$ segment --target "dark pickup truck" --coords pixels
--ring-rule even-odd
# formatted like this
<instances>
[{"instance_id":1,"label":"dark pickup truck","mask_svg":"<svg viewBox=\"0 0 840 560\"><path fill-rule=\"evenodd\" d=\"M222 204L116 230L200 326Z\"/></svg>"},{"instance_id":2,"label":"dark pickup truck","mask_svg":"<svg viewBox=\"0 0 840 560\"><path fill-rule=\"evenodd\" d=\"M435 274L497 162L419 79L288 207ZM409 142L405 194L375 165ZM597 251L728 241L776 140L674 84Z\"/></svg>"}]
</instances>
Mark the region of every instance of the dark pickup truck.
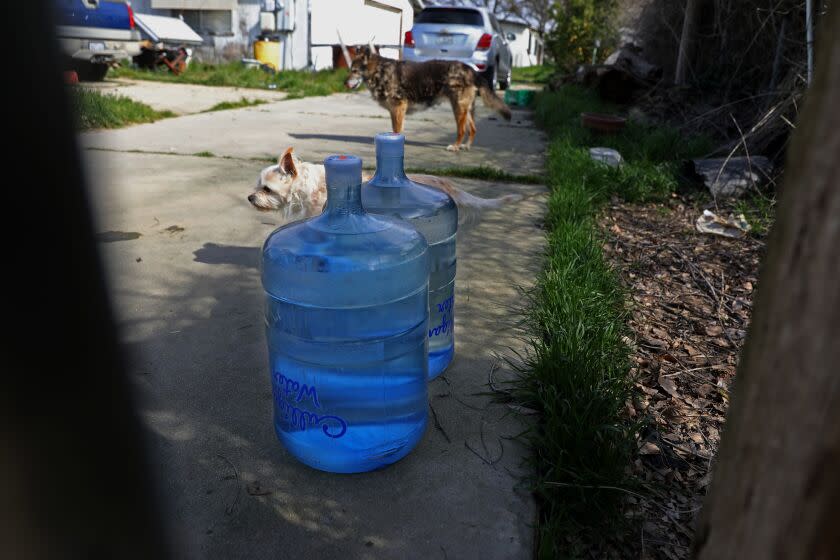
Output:
<instances>
[{"instance_id":1,"label":"dark pickup truck","mask_svg":"<svg viewBox=\"0 0 840 560\"><path fill-rule=\"evenodd\" d=\"M130 3L116 0L53 0L57 13L58 35L69 61L70 68L77 71L80 79L92 81L103 80L110 65L119 59L130 58L140 53L140 44L141 36L135 25L134 16Z\"/></svg>"}]
</instances>

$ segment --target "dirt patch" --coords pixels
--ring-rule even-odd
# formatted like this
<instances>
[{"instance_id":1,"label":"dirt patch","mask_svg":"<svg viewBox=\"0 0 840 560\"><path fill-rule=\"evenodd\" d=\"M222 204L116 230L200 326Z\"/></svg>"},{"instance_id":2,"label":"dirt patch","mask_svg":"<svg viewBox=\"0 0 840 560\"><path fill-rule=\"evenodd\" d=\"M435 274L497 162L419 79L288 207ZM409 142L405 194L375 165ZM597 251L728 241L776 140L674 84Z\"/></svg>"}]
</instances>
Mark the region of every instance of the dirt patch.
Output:
<instances>
[{"instance_id":1,"label":"dirt patch","mask_svg":"<svg viewBox=\"0 0 840 560\"><path fill-rule=\"evenodd\" d=\"M689 558L694 523L709 485L740 352L749 323L763 243L752 239L733 240L702 234L694 230L693 223L704 207L699 203L675 198L671 203L639 205L613 204L599 220L607 239L604 248L606 256L618 270L632 305L633 359L640 397L627 405L628 415L650 417L650 428L643 434L634 468L639 477L650 484L653 499L630 498L632 516L642 518L641 534L633 545L641 558Z\"/></svg>"}]
</instances>

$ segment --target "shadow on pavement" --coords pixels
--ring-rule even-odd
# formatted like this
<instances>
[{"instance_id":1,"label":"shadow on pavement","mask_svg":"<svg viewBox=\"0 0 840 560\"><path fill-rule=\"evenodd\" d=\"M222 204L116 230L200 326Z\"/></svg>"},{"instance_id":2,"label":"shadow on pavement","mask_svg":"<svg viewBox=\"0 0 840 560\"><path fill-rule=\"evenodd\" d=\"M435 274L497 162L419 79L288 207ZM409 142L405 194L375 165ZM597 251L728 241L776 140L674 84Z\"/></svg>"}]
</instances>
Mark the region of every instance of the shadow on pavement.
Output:
<instances>
[{"instance_id":1,"label":"shadow on pavement","mask_svg":"<svg viewBox=\"0 0 840 560\"><path fill-rule=\"evenodd\" d=\"M260 249L256 247L231 246L213 243L205 243L203 247L194 252L194 261L206 264L231 264L255 269L259 270Z\"/></svg>"}]
</instances>

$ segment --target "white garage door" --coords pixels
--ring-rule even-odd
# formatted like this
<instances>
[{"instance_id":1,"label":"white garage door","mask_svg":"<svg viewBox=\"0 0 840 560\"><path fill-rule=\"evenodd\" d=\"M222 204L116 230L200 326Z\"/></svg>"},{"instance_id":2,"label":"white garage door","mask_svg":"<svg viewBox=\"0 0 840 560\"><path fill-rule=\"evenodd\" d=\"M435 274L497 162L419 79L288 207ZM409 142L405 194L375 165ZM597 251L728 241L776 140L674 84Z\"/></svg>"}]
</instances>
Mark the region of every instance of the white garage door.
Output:
<instances>
[{"instance_id":1,"label":"white garage door","mask_svg":"<svg viewBox=\"0 0 840 560\"><path fill-rule=\"evenodd\" d=\"M376 44L399 46L402 42L403 31L402 24L403 14L400 8L374 0L312 0L312 45L329 45L337 43L336 29L340 31L342 37L347 44L365 44L373 37Z\"/></svg>"}]
</instances>

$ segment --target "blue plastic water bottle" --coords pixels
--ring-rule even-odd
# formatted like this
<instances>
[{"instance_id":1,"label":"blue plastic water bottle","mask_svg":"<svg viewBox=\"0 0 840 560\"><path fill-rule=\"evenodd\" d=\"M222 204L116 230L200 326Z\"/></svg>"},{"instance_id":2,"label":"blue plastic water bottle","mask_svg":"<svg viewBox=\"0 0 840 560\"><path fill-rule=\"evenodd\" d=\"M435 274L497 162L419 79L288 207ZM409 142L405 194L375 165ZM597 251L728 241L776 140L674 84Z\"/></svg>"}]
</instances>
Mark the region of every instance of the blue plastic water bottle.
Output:
<instances>
[{"instance_id":1,"label":"blue plastic water bottle","mask_svg":"<svg viewBox=\"0 0 840 560\"><path fill-rule=\"evenodd\" d=\"M321 470L345 473L370 471L398 461L416 446L427 425L428 325L428 246L423 236L405 221L365 213L361 203L361 159L350 156L331 156L325 160L328 200L322 215L279 228L265 242L262 255L262 280L266 295L266 326L274 404L274 422L277 436L289 452L305 464Z\"/></svg>"},{"instance_id":2,"label":"blue plastic water bottle","mask_svg":"<svg viewBox=\"0 0 840 560\"><path fill-rule=\"evenodd\" d=\"M436 377L446 369L454 355L454 300L456 265L456 236L458 224L458 209L452 198L440 190L409 180L404 171L404 148L405 138L402 134L382 133L375 137L377 164L375 176L362 187L362 201L366 211L377 214L398 216L409 221L425 236L430 248L429 345L429 369L430 379Z\"/></svg>"}]
</instances>

